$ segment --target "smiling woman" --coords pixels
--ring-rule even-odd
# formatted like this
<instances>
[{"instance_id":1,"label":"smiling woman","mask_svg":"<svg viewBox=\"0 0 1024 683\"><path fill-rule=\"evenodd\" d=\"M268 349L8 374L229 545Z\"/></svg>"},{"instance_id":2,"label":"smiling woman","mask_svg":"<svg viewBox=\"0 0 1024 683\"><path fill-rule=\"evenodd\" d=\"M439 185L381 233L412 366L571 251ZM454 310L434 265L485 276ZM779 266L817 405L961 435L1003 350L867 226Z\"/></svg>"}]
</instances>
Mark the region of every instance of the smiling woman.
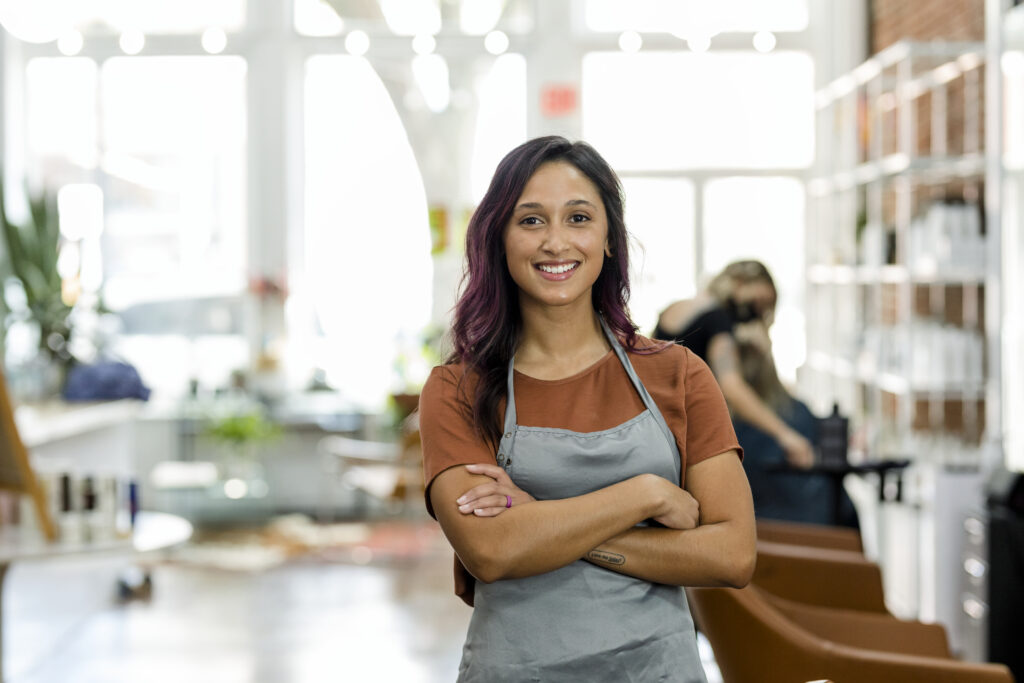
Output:
<instances>
[{"instance_id":1,"label":"smiling woman","mask_svg":"<svg viewBox=\"0 0 1024 683\"><path fill-rule=\"evenodd\" d=\"M548 136L525 143L504 157L467 230L467 279L453 319L454 352L447 365L435 368L420 397L420 423L429 506L456 552L456 593L474 607L458 681L609 680L705 681L683 585L745 585L752 573L755 548L752 503L725 403L708 367L685 348L641 338L628 314L628 244L619 179L591 146Z\"/></svg>"},{"instance_id":2,"label":"smiling woman","mask_svg":"<svg viewBox=\"0 0 1024 683\"><path fill-rule=\"evenodd\" d=\"M520 292L520 307L539 305L590 305L590 286L600 273L608 246L608 230L603 203L597 188L579 169L567 162L551 162L541 166L526 185L505 232L505 249L508 269Z\"/></svg>"}]
</instances>

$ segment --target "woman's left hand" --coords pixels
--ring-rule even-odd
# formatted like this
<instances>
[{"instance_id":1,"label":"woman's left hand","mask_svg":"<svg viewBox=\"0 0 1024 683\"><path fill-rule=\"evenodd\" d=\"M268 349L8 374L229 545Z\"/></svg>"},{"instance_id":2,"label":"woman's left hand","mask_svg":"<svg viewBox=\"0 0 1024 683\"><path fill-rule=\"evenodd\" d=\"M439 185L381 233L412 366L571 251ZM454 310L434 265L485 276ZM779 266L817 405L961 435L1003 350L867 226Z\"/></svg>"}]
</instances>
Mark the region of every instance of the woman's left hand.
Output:
<instances>
[{"instance_id":1,"label":"woman's left hand","mask_svg":"<svg viewBox=\"0 0 1024 683\"><path fill-rule=\"evenodd\" d=\"M470 473L484 475L494 480L471 488L456 500L460 513L486 517L496 516L512 506L534 501L532 496L519 488L513 483L505 470L495 465L481 464L472 464L464 466Z\"/></svg>"}]
</instances>

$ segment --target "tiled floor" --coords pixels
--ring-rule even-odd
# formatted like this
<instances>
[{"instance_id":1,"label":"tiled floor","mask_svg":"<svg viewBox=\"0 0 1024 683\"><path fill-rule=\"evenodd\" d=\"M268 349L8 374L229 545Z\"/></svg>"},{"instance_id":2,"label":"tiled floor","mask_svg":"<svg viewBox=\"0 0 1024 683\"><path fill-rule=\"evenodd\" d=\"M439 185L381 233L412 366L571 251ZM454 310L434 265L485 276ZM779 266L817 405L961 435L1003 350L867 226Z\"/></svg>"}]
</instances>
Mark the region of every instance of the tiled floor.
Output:
<instances>
[{"instance_id":1,"label":"tiled floor","mask_svg":"<svg viewBox=\"0 0 1024 683\"><path fill-rule=\"evenodd\" d=\"M415 560L365 565L298 560L265 571L239 572L160 564L153 569L154 592L151 601L118 605L109 598L113 590L96 592L97 582L111 581L123 564L113 560L14 565L5 586L4 680L8 683L110 683L133 682L302 683L324 681L399 681L403 683L448 683L454 680L470 610L451 594L451 554L440 536L425 555Z\"/></svg>"}]
</instances>

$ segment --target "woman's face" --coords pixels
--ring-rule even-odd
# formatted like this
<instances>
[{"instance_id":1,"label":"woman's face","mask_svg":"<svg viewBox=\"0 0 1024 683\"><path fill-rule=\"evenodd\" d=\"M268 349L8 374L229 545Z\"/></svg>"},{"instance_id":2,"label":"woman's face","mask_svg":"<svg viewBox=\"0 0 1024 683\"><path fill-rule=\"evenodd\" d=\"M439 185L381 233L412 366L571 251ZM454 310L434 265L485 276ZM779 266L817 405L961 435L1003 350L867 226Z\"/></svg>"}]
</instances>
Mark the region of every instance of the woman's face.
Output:
<instances>
[{"instance_id":1,"label":"woman's face","mask_svg":"<svg viewBox=\"0 0 1024 683\"><path fill-rule=\"evenodd\" d=\"M507 267L520 292L520 305L562 306L585 302L589 307L592 286L601 272L608 242L608 229L606 211L597 188L589 178L569 162L556 161L542 164L530 178L517 202L504 234Z\"/></svg>"},{"instance_id":2,"label":"woman's face","mask_svg":"<svg viewBox=\"0 0 1024 683\"><path fill-rule=\"evenodd\" d=\"M734 289L733 299L737 305L749 307L755 314L769 324L773 318L776 301L776 293L774 288L768 283L762 280L756 280L740 284Z\"/></svg>"}]
</instances>

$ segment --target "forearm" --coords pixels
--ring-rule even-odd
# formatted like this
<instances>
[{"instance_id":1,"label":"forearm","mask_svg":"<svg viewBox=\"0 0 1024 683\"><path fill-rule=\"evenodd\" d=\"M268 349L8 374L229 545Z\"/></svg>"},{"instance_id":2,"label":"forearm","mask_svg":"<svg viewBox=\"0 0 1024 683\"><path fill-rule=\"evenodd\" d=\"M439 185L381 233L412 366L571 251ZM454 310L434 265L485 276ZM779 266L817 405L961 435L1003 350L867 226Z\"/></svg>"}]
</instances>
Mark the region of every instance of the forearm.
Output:
<instances>
[{"instance_id":1,"label":"forearm","mask_svg":"<svg viewBox=\"0 0 1024 683\"><path fill-rule=\"evenodd\" d=\"M734 372L723 373L718 377L722 392L730 407L737 416L766 433L777 438L790 429L786 423L778 417L774 411L768 407L738 373Z\"/></svg>"},{"instance_id":2,"label":"forearm","mask_svg":"<svg viewBox=\"0 0 1024 683\"><path fill-rule=\"evenodd\" d=\"M454 501L444 502L435 498L434 507L451 542L463 563L476 578L485 582L536 575L557 569L581 558L590 550L652 516L657 507L657 500L650 495L650 488L645 478L653 475L641 475L585 495L560 500L538 501L514 507L495 517L481 518L463 515L456 509Z\"/></svg>"},{"instance_id":3,"label":"forearm","mask_svg":"<svg viewBox=\"0 0 1024 683\"><path fill-rule=\"evenodd\" d=\"M586 560L604 568L651 582L684 586L718 586L741 587L748 582L752 573L756 554L756 545L744 538L744 533L736 528L736 522L723 522L685 530L645 527L630 529L591 550L587 555Z\"/></svg>"},{"instance_id":4,"label":"forearm","mask_svg":"<svg viewBox=\"0 0 1024 683\"><path fill-rule=\"evenodd\" d=\"M631 528L594 548L586 557L589 561L604 568L648 581L673 585L742 587L751 579L756 558L756 535L751 495L739 458L731 451L703 461L687 469L687 489L700 502L702 523L692 528L683 527L667 528L655 527Z\"/></svg>"}]
</instances>

